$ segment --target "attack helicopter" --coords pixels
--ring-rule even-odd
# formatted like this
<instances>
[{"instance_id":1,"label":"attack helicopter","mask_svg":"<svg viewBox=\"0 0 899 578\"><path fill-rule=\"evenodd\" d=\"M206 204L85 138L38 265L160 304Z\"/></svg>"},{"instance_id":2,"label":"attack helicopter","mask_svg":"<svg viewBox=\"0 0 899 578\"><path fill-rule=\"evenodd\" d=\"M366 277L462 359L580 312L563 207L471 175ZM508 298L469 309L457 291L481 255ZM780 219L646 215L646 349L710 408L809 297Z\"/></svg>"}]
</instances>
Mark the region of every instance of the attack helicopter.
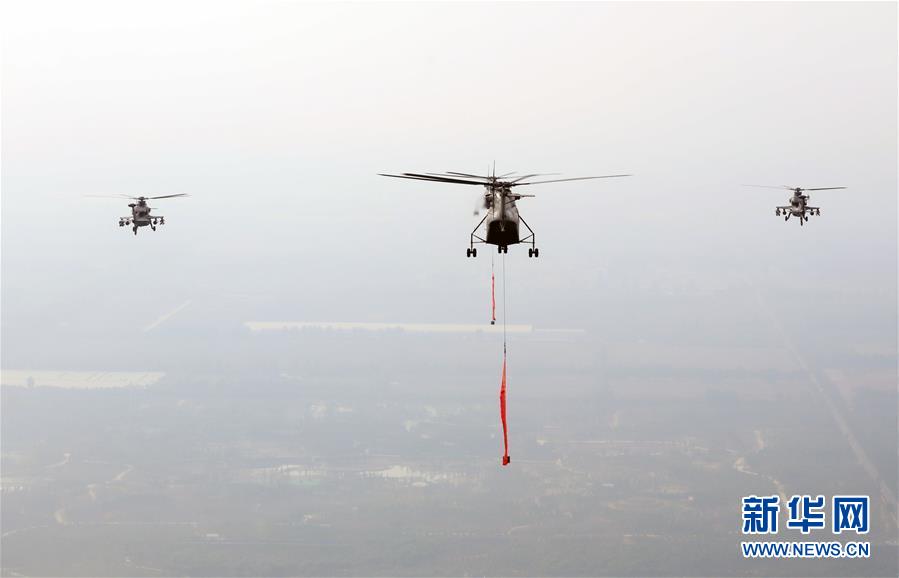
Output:
<instances>
[{"instance_id":1,"label":"attack helicopter","mask_svg":"<svg viewBox=\"0 0 899 578\"><path fill-rule=\"evenodd\" d=\"M151 200L190 196L185 193L147 197L143 196L117 195L89 195L97 197L127 198L136 201L128 204L132 212L131 216L120 217L119 222L120 228L130 224L134 235L136 235L139 227L149 226L155 232L156 226L165 224L165 217L160 215L151 215L152 207L147 206L147 201Z\"/></svg>"},{"instance_id":2,"label":"attack helicopter","mask_svg":"<svg viewBox=\"0 0 899 578\"><path fill-rule=\"evenodd\" d=\"M789 201L790 205L777 206L775 212L776 217L785 214L784 221L789 220L791 216L797 216L801 226L808 220L808 215L820 216L820 208L809 206L810 195L804 194L807 191L813 191L845 189L848 187L834 187L812 188L791 187L784 185L778 186L756 185L745 185L754 187L763 188L785 189L793 192Z\"/></svg>"},{"instance_id":3,"label":"attack helicopter","mask_svg":"<svg viewBox=\"0 0 899 578\"><path fill-rule=\"evenodd\" d=\"M628 174L623 174L544 180L533 181L529 179L548 176L552 174L528 174L517 176L512 172L496 176L494 167L493 174L486 176L450 171L443 173L420 173L378 174L382 176L432 182L483 186L485 190L482 201L485 214L470 234L470 246L466 252L467 257L477 257L476 244L487 244L496 245L498 253L508 253L508 246L522 243L529 244L528 257L539 258L539 249L536 245L534 231L519 213L516 202L525 197L535 197L533 194L520 193L514 188L522 186L582 180L632 176ZM527 236L520 236L519 223L527 229ZM482 237L479 231L486 221L485 232Z\"/></svg>"}]
</instances>

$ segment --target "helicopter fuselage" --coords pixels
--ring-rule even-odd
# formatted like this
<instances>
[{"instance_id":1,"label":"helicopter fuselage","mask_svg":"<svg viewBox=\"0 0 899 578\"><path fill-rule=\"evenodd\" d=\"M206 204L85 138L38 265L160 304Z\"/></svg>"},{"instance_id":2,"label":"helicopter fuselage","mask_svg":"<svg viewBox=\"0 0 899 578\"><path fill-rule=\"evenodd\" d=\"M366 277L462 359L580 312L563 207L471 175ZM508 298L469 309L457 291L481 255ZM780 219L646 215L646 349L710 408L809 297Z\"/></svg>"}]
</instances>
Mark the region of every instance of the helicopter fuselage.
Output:
<instances>
[{"instance_id":1,"label":"helicopter fuselage","mask_svg":"<svg viewBox=\"0 0 899 578\"><path fill-rule=\"evenodd\" d=\"M790 200L790 209L791 213L795 216L799 216L804 214L806 209L806 197L802 195L793 195Z\"/></svg>"},{"instance_id":2,"label":"helicopter fuselage","mask_svg":"<svg viewBox=\"0 0 899 578\"><path fill-rule=\"evenodd\" d=\"M487 200L488 212L485 222L486 230L486 243L503 247L520 243L519 226L520 219L514 196L508 190L494 189L488 189L485 195Z\"/></svg>"},{"instance_id":3,"label":"helicopter fuselage","mask_svg":"<svg viewBox=\"0 0 899 578\"><path fill-rule=\"evenodd\" d=\"M156 215L151 215L151 207L148 206L145 201L140 201L128 204L132 212L131 217L120 217L119 226L131 225L132 229L136 234L138 228L148 226L155 230L157 224L165 224L164 217Z\"/></svg>"},{"instance_id":4,"label":"helicopter fuselage","mask_svg":"<svg viewBox=\"0 0 899 578\"><path fill-rule=\"evenodd\" d=\"M807 204L811 196L803 194L801 191L795 191L789 200L789 205L780 206L776 207L775 215L780 216L782 213L787 221L791 216L798 218L801 225L808 220L808 215L820 215L820 211L819 207L812 207Z\"/></svg>"},{"instance_id":5,"label":"helicopter fuselage","mask_svg":"<svg viewBox=\"0 0 899 578\"><path fill-rule=\"evenodd\" d=\"M484 206L487 210L485 215L471 233L470 246L467 252L468 257L477 256L475 243L483 243L497 246L499 252L504 253L508 251L508 246L517 244L526 243L530 244L529 257L539 257L539 252L536 247L534 233L525 220L521 217L517 208L516 201L522 197L532 195L520 195L512 192L510 187L487 185L484 195ZM522 238L520 228L522 224L527 230L527 234ZM486 232L482 238L478 232L483 224Z\"/></svg>"},{"instance_id":6,"label":"helicopter fuselage","mask_svg":"<svg viewBox=\"0 0 899 578\"><path fill-rule=\"evenodd\" d=\"M150 216L151 208L145 204L135 203L130 205L132 209L132 222L138 226L148 226L151 222L151 218Z\"/></svg>"}]
</instances>

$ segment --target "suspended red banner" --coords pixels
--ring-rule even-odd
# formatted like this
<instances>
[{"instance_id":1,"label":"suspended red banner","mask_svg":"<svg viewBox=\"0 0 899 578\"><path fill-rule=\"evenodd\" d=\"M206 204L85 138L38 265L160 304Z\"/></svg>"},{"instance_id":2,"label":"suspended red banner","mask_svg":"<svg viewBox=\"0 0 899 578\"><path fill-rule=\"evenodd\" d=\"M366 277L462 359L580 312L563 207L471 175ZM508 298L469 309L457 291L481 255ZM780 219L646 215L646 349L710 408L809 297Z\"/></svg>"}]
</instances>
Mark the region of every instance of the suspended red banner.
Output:
<instances>
[{"instance_id":1,"label":"suspended red banner","mask_svg":"<svg viewBox=\"0 0 899 578\"><path fill-rule=\"evenodd\" d=\"M502 459L502 465L505 466L510 463L510 459L508 445L506 406L506 356L504 350L500 397L500 407L501 419L503 430L504 452Z\"/></svg>"}]
</instances>

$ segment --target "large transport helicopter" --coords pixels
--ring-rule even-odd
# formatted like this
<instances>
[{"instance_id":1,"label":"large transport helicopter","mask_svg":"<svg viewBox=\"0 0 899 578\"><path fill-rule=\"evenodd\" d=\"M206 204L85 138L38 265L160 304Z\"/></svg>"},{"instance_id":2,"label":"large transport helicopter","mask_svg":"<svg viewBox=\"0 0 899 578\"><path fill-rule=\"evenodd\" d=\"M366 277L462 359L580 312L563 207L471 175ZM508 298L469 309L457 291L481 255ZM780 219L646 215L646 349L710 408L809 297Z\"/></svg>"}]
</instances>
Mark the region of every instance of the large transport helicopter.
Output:
<instances>
[{"instance_id":1,"label":"large transport helicopter","mask_svg":"<svg viewBox=\"0 0 899 578\"><path fill-rule=\"evenodd\" d=\"M808 220L808 215L820 216L820 208L809 206L810 196L803 193L806 191L813 191L845 189L848 187L799 188L784 185L778 186L756 185L745 185L754 187L763 188L785 189L793 192L789 201L790 205L777 206L775 212L776 216L784 215L784 221L789 220L791 216L798 217L801 226Z\"/></svg>"},{"instance_id":2,"label":"large transport helicopter","mask_svg":"<svg viewBox=\"0 0 899 578\"><path fill-rule=\"evenodd\" d=\"M628 174L609 175L533 181L528 180L548 174L530 174L516 177L513 172L495 176L495 168L491 177L458 172L434 173L379 174L383 176L442 183L477 185L485 187L483 206L486 210L485 215L470 234L470 247L466 250L467 257L477 257L476 244L485 244L496 245L499 253L507 253L509 244L529 243L528 257L539 258L539 250L536 246L535 233L519 213L516 202L524 197L532 197L536 195L512 191L516 187L540 184L593 179L632 176ZM520 233L520 223L527 229L528 234L522 237ZM486 222L485 232L482 237L479 230Z\"/></svg>"},{"instance_id":3,"label":"large transport helicopter","mask_svg":"<svg viewBox=\"0 0 899 578\"><path fill-rule=\"evenodd\" d=\"M138 228L148 226L155 232L156 226L165 224L165 217L160 215L151 215L152 207L147 206L147 200L160 199L189 196L185 193L175 194L147 197L143 196L117 195L90 195L94 196L132 199L136 201L128 204L132 212L131 216L120 217L119 222L120 227L131 225L133 233L137 235Z\"/></svg>"}]
</instances>

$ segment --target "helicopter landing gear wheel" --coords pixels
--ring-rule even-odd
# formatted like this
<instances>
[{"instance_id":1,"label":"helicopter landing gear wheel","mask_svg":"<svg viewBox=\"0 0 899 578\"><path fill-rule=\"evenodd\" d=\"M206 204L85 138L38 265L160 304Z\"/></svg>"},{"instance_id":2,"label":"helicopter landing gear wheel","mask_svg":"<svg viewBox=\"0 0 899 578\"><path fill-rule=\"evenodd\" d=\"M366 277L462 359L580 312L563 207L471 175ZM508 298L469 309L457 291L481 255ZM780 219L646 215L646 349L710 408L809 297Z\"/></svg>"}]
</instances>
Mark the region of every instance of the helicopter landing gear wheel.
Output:
<instances>
[{"instance_id":1,"label":"helicopter landing gear wheel","mask_svg":"<svg viewBox=\"0 0 899 578\"><path fill-rule=\"evenodd\" d=\"M472 248L471 251L471 256L474 258L478 257L477 256L477 248Z\"/></svg>"},{"instance_id":2,"label":"helicopter landing gear wheel","mask_svg":"<svg viewBox=\"0 0 899 578\"><path fill-rule=\"evenodd\" d=\"M534 252L533 248L529 248L528 250L528 254L529 258L533 258L533 254Z\"/></svg>"},{"instance_id":3,"label":"helicopter landing gear wheel","mask_svg":"<svg viewBox=\"0 0 899 578\"><path fill-rule=\"evenodd\" d=\"M781 215L781 211L778 209L776 209L776 213L775 211L776 216L780 216Z\"/></svg>"},{"instance_id":4,"label":"helicopter landing gear wheel","mask_svg":"<svg viewBox=\"0 0 899 578\"><path fill-rule=\"evenodd\" d=\"M137 235L137 227L136 225L132 227L133 233L135 235Z\"/></svg>"},{"instance_id":5,"label":"helicopter landing gear wheel","mask_svg":"<svg viewBox=\"0 0 899 578\"><path fill-rule=\"evenodd\" d=\"M539 248L534 247L534 258L539 258Z\"/></svg>"},{"instance_id":6,"label":"helicopter landing gear wheel","mask_svg":"<svg viewBox=\"0 0 899 578\"><path fill-rule=\"evenodd\" d=\"M151 229L152 231L156 231L156 227L155 225L151 225Z\"/></svg>"}]
</instances>

